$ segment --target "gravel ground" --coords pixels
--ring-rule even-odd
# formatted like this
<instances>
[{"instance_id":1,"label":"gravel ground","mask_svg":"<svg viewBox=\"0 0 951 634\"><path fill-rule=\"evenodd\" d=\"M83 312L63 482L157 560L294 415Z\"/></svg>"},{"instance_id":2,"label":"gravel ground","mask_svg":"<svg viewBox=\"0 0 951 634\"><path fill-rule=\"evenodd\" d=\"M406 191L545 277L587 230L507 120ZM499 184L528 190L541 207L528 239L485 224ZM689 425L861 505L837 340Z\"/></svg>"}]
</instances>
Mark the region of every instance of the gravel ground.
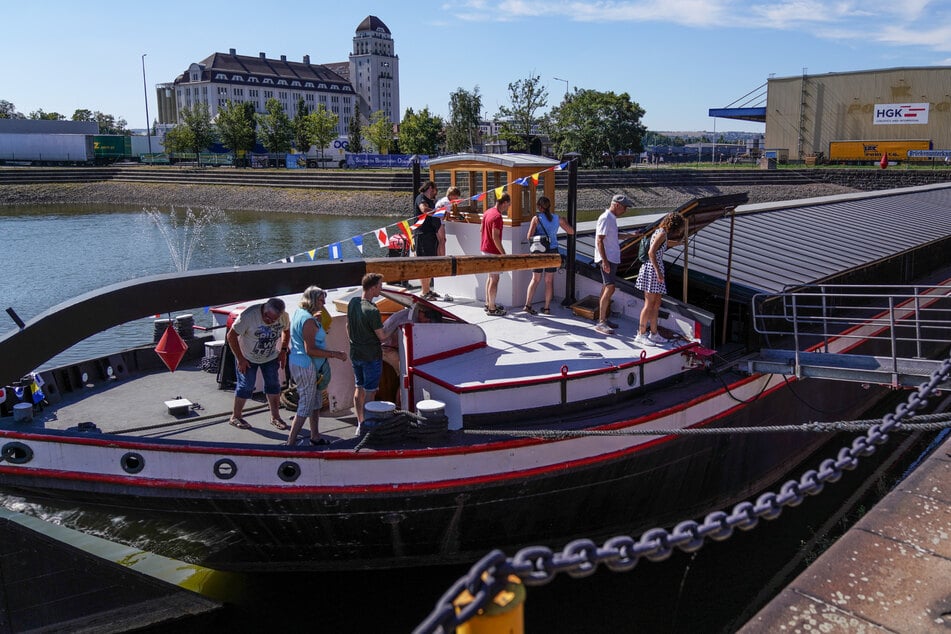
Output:
<instances>
[{"instance_id":1,"label":"gravel ground","mask_svg":"<svg viewBox=\"0 0 951 634\"><path fill-rule=\"evenodd\" d=\"M11 185L0 186L0 205L97 204L140 205L144 207L164 206L215 207L225 209L342 215L402 216L412 207L410 193L352 192L287 188L101 182L90 183ZM815 197L856 191L842 186L819 183L799 186L710 187L676 188L586 189L579 191L578 209L583 210L605 209L613 193L627 193L643 208L672 208L698 197L749 192L750 203L755 203ZM556 199L556 208L565 208L564 192L560 192Z\"/></svg>"}]
</instances>

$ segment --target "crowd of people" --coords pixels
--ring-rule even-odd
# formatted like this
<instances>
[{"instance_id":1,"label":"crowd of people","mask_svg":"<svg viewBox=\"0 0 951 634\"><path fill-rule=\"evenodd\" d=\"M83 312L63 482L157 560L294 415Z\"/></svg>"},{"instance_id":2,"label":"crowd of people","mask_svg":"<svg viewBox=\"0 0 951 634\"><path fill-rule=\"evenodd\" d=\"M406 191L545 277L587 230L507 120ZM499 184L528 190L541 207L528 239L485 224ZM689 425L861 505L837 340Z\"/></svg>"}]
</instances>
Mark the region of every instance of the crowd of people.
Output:
<instances>
[{"instance_id":1,"label":"crowd of people","mask_svg":"<svg viewBox=\"0 0 951 634\"><path fill-rule=\"evenodd\" d=\"M293 315L289 317L282 299L273 298L242 310L229 329L225 339L235 358L236 386L230 425L244 430L252 427L243 417L244 406L253 392L258 373L262 376L271 426L280 431L289 431L286 445L305 444L320 446L329 442L320 436L318 424L323 392L331 378L330 358L351 362L354 378L355 435L363 432L366 403L373 401L379 388L384 361L399 373L397 333L403 323L441 321L441 313L415 305L391 315L385 323L374 301L383 290L383 275L369 272L362 278L360 295L352 298L347 305L348 352L327 348L326 291L314 285L305 290ZM645 294L635 341L638 345L662 345L668 341L658 330L661 299L667 291L663 258L667 249L684 241L684 219L677 213L667 214L653 231L640 237L650 243L635 286ZM609 319L621 254L617 219L635 204L625 194L616 194L596 222L594 263L601 271L602 283L595 330L604 335L614 334L618 325ZM445 255L445 225L432 211L448 206L461 198L460 189L452 186L437 203L437 185L431 180L422 185L414 202L418 220L413 242L417 257ZM543 195L536 200L536 213L529 223L526 237L532 253L558 253L558 230L572 235L575 228L551 210L551 200ZM504 192L482 216L480 251L486 257L506 254L502 238L503 220L512 205L510 194ZM556 268L533 268L522 311L532 316L539 313L533 306L536 290L544 278L544 303L540 312L546 316L551 313ZM286 369L294 381L298 395L297 409L290 425L281 418L279 369ZM497 300L500 273L486 274L484 311L490 316L505 316L506 310ZM421 297L427 300L441 299L429 278L420 279ZM309 438L297 439L307 420L311 420ZM408 255L402 245L398 245L399 256Z\"/></svg>"}]
</instances>

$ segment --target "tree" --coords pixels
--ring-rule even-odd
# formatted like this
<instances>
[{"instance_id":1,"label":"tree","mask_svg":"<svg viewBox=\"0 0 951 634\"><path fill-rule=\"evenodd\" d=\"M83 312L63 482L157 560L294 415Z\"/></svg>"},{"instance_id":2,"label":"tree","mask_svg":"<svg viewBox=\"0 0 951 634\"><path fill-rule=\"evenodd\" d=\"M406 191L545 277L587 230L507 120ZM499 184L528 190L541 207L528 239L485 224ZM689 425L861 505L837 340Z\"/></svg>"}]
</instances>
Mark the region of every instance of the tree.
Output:
<instances>
[{"instance_id":1,"label":"tree","mask_svg":"<svg viewBox=\"0 0 951 634\"><path fill-rule=\"evenodd\" d=\"M510 149L540 153L540 149L535 142L538 136L536 132L542 119L536 115L538 111L547 107L548 92L540 83L540 76L531 74L528 78L508 84L511 107L501 105L497 116L502 122L499 132L500 138L506 140Z\"/></svg>"},{"instance_id":2,"label":"tree","mask_svg":"<svg viewBox=\"0 0 951 634\"><path fill-rule=\"evenodd\" d=\"M430 114L428 106L416 114L411 107L406 110L400 129L400 147L403 152L409 154L437 154L444 123L441 118Z\"/></svg>"},{"instance_id":3,"label":"tree","mask_svg":"<svg viewBox=\"0 0 951 634\"><path fill-rule=\"evenodd\" d=\"M87 122L95 121L92 111L85 109L76 109L73 114L71 118L72 121Z\"/></svg>"},{"instance_id":4,"label":"tree","mask_svg":"<svg viewBox=\"0 0 951 634\"><path fill-rule=\"evenodd\" d=\"M59 113L55 112L51 112L49 113L45 112L41 109L38 109L30 113L29 119L36 120L65 120L65 116Z\"/></svg>"},{"instance_id":5,"label":"tree","mask_svg":"<svg viewBox=\"0 0 951 634\"><path fill-rule=\"evenodd\" d=\"M207 105L203 103L197 103L191 108L183 107L180 112L183 123L177 125L166 133L164 144L166 150L175 153L192 152L197 155L202 151L207 149L215 140L215 132L211 123Z\"/></svg>"},{"instance_id":6,"label":"tree","mask_svg":"<svg viewBox=\"0 0 951 634\"><path fill-rule=\"evenodd\" d=\"M307 116L307 124L313 139L313 142L318 148L322 159L324 155L324 150L336 136L339 119L338 115L327 110L325 104L318 104L317 109Z\"/></svg>"},{"instance_id":7,"label":"tree","mask_svg":"<svg viewBox=\"0 0 951 634\"><path fill-rule=\"evenodd\" d=\"M96 110L92 115L94 120L99 124L99 128L100 134L130 134L126 129L127 122L121 118L117 119L113 116Z\"/></svg>"},{"instance_id":8,"label":"tree","mask_svg":"<svg viewBox=\"0 0 951 634\"><path fill-rule=\"evenodd\" d=\"M358 102L355 107L355 111L349 122L348 131L348 150L352 153L359 153L363 152L363 146L362 123L360 107Z\"/></svg>"},{"instance_id":9,"label":"tree","mask_svg":"<svg viewBox=\"0 0 951 634\"><path fill-rule=\"evenodd\" d=\"M170 153L183 153L191 151L195 144L193 132L185 125L179 124L167 131L164 140L164 146L166 151Z\"/></svg>"},{"instance_id":10,"label":"tree","mask_svg":"<svg viewBox=\"0 0 951 634\"><path fill-rule=\"evenodd\" d=\"M297 110L292 125L294 138L298 151L302 153L307 153L314 142L312 132L307 120L309 110L306 105L303 98L299 98L297 104Z\"/></svg>"},{"instance_id":11,"label":"tree","mask_svg":"<svg viewBox=\"0 0 951 634\"><path fill-rule=\"evenodd\" d=\"M387 154L393 142L393 124L383 110L379 110L372 113L370 123L367 127L367 137L376 149L379 154Z\"/></svg>"},{"instance_id":12,"label":"tree","mask_svg":"<svg viewBox=\"0 0 951 634\"><path fill-rule=\"evenodd\" d=\"M613 167L616 154L623 150L640 152L642 148L642 138L647 130L640 121L645 112L636 102L632 102L628 94L577 89L560 105L550 113L550 126L553 144L560 155L572 151L581 153L583 164L590 167L599 166L604 156L609 156Z\"/></svg>"},{"instance_id":13,"label":"tree","mask_svg":"<svg viewBox=\"0 0 951 634\"><path fill-rule=\"evenodd\" d=\"M253 151L256 139L256 122L254 106L251 102L243 102L235 103L229 100L219 109L216 122L222 145L234 152L237 161L238 156Z\"/></svg>"},{"instance_id":14,"label":"tree","mask_svg":"<svg viewBox=\"0 0 951 634\"><path fill-rule=\"evenodd\" d=\"M465 151L474 151L476 145L482 145L480 125L482 108L482 98L479 92L479 87L475 86L472 92L467 91L460 87L450 95L450 118L446 130L446 143L447 151L453 153Z\"/></svg>"},{"instance_id":15,"label":"tree","mask_svg":"<svg viewBox=\"0 0 951 634\"><path fill-rule=\"evenodd\" d=\"M17 111L14 104L5 100L0 100L0 119L24 119L25 117Z\"/></svg>"},{"instance_id":16,"label":"tree","mask_svg":"<svg viewBox=\"0 0 951 634\"><path fill-rule=\"evenodd\" d=\"M266 113L258 115L258 137L262 144L269 152L282 153L289 152L292 146L293 132L291 121L277 99L271 98L265 104Z\"/></svg>"}]
</instances>

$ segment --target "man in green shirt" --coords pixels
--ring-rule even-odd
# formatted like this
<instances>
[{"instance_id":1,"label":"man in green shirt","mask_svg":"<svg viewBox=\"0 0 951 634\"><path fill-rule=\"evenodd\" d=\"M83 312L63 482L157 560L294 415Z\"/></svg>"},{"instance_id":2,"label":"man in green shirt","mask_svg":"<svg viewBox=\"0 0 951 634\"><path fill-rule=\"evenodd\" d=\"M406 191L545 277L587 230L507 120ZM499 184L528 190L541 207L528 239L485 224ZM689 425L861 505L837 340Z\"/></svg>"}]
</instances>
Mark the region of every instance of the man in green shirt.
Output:
<instances>
[{"instance_id":1,"label":"man in green shirt","mask_svg":"<svg viewBox=\"0 0 951 634\"><path fill-rule=\"evenodd\" d=\"M347 313L347 329L350 345L350 355L355 377L354 407L358 423L355 435L361 434L361 426L365 416L364 407L367 402L373 401L378 388L382 370L382 350L381 343L386 339L379 310L372 301L382 292L382 275L375 273L367 273L362 280L362 295L351 299L348 304Z\"/></svg>"}]
</instances>

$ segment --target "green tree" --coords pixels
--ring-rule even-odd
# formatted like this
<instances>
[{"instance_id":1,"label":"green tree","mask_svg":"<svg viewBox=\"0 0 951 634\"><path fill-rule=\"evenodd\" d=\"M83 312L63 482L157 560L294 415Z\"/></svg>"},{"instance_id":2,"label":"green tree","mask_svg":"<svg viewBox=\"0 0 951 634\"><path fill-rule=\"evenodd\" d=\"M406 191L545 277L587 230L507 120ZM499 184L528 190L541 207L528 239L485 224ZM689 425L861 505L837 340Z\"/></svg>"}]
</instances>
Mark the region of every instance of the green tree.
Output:
<instances>
[{"instance_id":1,"label":"green tree","mask_svg":"<svg viewBox=\"0 0 951 634\"><path fill-rule=\"evenodd\" d=\"M167 131L164 140L164 146L166 151L170 153L181 153L190 152L195 145L193 133L188 127L182 124L178 124Z\"/></svg>"},{"instance_id":2,"label":"green tree","mask_svg":"<svg viewBox=\"0 0 951 634\"><path fill-rule=\"evenodd\" d=\"M92 114L93 118L99 125L100 134L121 134L130 135L131 133L126 129L127 123L124 119L120 118L116 119L113 115L106 114L95 110Z\"/></svg>"},{"instance_id":3,"label":"green tree","mask_svg":"<svg viewBox=\"0 0 951 634\"><path fill-rule=\"evenodd\" d=\"M87 122L95 121L92 111L85 109L76 109L73 114L71 118L72 121Z\"/></svg>"},{"instance_id":4,"label":"green tree","mask_svg":"<svg viewBox=\"0 0 951 634\"><path fill-rule=\"evenodd\" d=\"M446 128L446 147L448 152L452 153L475 150L475 146L482 144L480 125L482 108L482 98L479 92L479 87L475 86L471 92L460 87L450 95L450 118Z\"/></svg>"},{"instance_id":5,"label":"green tree","mask_svg":"<svg viewBox=\"0 0 951 634\"><path fill-rule=\"evenodd\" d=\"M298 151L306 154L314 142L311 128L307 121L309 110L306 105L303 98L299 98L297 104L297 110L292 123L294 139Z\"/></svg>"},{"instance_id":6,"label":"green tree","mask_svg":"<svg viewBox=\"0 0 951 634\"><path fill-rule=\"evenodd\" d=\"M208 149L216 140L216 133L211 121L210 114L207 105L203 103L197 103L191 108L182 108L181 113L183 124L191 131L193 143L191 150L197 154Z\"/></svg>"},{"instance_id":7,"label":"green tree","mask_svg":"<svg viewBox=\"0 0 951 634\"><path fill-rule=\"evenodd\" d=\"M362 120L359 103L355 105L355 111L348 123L348 151L352 153L363 153L363 147Z\"/></svg>"},{"instance_id":8,"label":"green tree","mask_svg":"<svg viewBox=\"0 0 951 634\"><path fill-rule=\"evenodd\" d=\"M384 111L379 110L372 113L370 123L367 127L367 138L373 145L379 154L388 154L389 150L393 143L393 124Z\"/></svg>"},{"instance_id":9,"label":"green tree","mask_svg":"<svg viewBox=\"0 0 951 634\"><path fill-rule=\"evenodd\" d=\"M309 128L314 143L319 150L322 159L324 156L324 150L336 136L339 119L338 115L327 110L325 104L318 104L317 109L307 116L306 124Z\"/></svg>"},{"instance_id":10,"label":"green tree","mask_svg":"<svg viewBox=\"0 0 951 634\"><path fill-rule=\"evenodd\" d=\"M22 114L17 111L14 104L6 100L0 100L0 119L21 119L25 118Z\"/></svg>"},{"instance_id":11,"label":"green tree","mask_svg":"<svg viewBox=\"0 0 951 634\"><path fill-rule=\"evenodd\" d=\"M278 99L270 98L265 105L266 113L258 115L258 137L264 147L270 152L285 153L290 151L293 139L293 128L290 119L284 111Z\"/></svg>"},{"instance_id":12,"label":"green tree","mask_svg":"<svg viewBox=\"0 0 951 634\"><path fill-rule=\"evenodd\" d=\"M235 153L236 164L244 164L238 157L253 150L256 139L256 121L253 104L249 102L243 102L235 103L229 100L219 109L216 119L216 123L220 137L223 146Z\"/></svg>"},{"instance_id":13,"label":"green tree","mask_svg":"<svg viewBox=\"0 0 951 634\"><path fill-rule=\"evenodd\" d=\"M531 75L527 78L510 83L508 87L511 106L500 106L497 118L502 121L499 131L499 137L507 141L510 150L541 153L536 141L538 137L537 132L541 119L537 112L547 107L548 91L542 86L538 75Z\"/></svg>"},{"instance_id":14,"label":"green tree","mask_svg":"<svg viewBox=\"0 0 951 634\"><path fill-rule=\"evenodd\" d=\"M30 113L29 119L36 120L65 120L65 116L61 114L56 112L52 112L48 113L40 109L38 109Z\"/></svg>"},{"instance_id":15,"label":"green tree","mask_svg":"<svg viewBox=\"0 0 951 634\"><path fill-rule=\"evenodd\" d=\"M640 121L645 112L636 102L632 102L628 94L576 89L561 105L553 110L550 115L552 139L557 152L561 154L573 151L582 154L582 163L589 167L599 166L604 156L609 156L613 167L616 154L623 150L640 152L642 148L642 138L647 130Z\"/></svg>"},{"instance_id":16,"label":"green tree","mask_svg":"<svg viewBox=\"0 0 951 634\"><path fill-rule=\"evenodd\" d=\"M427 107L416 114L411 107L407 109L400 127L400 133L399 137L401 152L408 154L427 154L432 155L437 153L443 129L443 121L440 117L432 115Z\"/></svg>"}]
</instances>

